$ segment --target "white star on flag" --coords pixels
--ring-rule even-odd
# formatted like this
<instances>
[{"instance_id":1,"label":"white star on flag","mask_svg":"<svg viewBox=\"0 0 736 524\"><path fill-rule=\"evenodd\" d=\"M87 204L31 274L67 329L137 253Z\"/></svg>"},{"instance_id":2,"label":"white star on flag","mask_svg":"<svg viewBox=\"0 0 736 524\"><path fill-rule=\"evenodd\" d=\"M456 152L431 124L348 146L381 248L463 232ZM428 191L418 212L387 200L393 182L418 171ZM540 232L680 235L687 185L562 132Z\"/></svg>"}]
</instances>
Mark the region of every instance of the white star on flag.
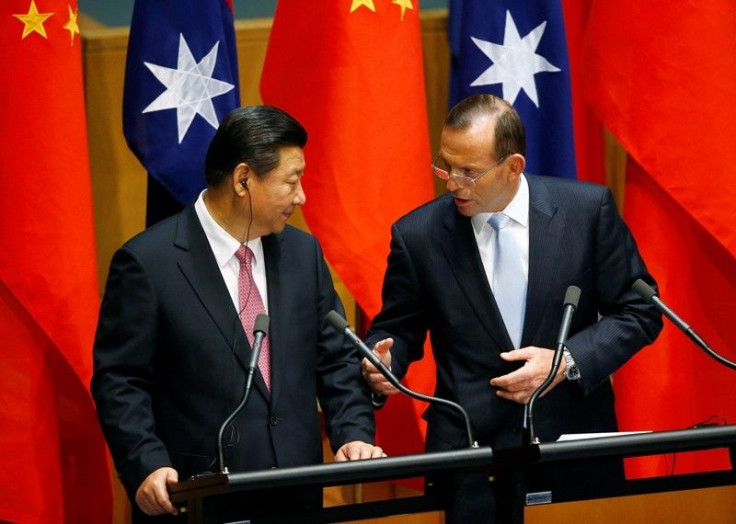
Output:
<instances>
[{"instance_id":1,"label":"white star on flag","mask_svg":"<svg viewBox=\"0 0 736 524\"><path fill-rule=\"evenodd\" d=\"M147 62L143 62L155 76L167 89L142 111L144 113L176 108L177 112L178 140L181 144L196 114L200 114L214 129L219 126L212 99L228 92L234 88L232 84L212 78L212 74L216 63L219 43L217 41L207 55L197 64L183 35L180 34L177 69L170 68Z\"/></svg>"},{"instance_id":2,"label":"white star on flag","mask_svg":"<svg viewBox=\"0 0 736 524\"><path fill-rule=\"evenodd\" d=\"M471 37L473 41L483 53L491 59L493 65L484 71L477 79L472 82L470 86L478 86L502 83L503 97L513 105L519 93L523 89L535 105L539 107L538 98L534 75L543 72L559 72L560 70L541 55L535 53L547 25L545 20L522 39L509 11L507 11L503 45L490 42Z\"/></svg>"}]
</instances>

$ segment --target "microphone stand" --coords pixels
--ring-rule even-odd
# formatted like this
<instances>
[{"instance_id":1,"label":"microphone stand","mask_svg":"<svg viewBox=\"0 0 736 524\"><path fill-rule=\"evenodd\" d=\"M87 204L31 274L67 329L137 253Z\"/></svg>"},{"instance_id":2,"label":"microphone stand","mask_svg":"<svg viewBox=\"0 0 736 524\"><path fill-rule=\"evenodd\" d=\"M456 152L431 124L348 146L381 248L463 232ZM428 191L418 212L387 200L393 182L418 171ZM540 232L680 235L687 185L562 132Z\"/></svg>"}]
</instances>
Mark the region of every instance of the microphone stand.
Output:
<instances>
[{"instance_id":1,"label":"microphone stand","mask_svg":"<svg viewBox=\"0 0 736 524\"><path fill-rule=\"evenodd\" d=\"M254 340L251 357L248 367L243 395L238 405L222 424L219 430L217 443L220 468L220 473L226 475L230 473L224 462L223 441L223 435L226 428L239 413L246 404L250 394L255 369L257 365L263 340L269 328L269 317L264 314L258 314L255 320L254 327Z\"/></svg>"},{"instance_id":2,"label":"microphone stand","mask_svg":"<svg viewBox=\"0 0 736 524\"><path fill-rule=\"evenodd\" d=\"M525 433L524 433L526 444L539 444L539 440L534 431L534 422L533 418L535 403L540 396L553 381L559 369L563 355L573 315L579 301L581 290L576 286L569 286L565 295L563 317L550 371L545 379L542 383L533 393L526 406L525 415Z\"/></svg>"},{"instance_id":3,"label":"microphone stand","mask_svg":"<svg viewBox=\"0 0 736 524\"><path fill-rule=\"evenodd\" d=\"M651 304L661 313L674 323L676 327L686 334L696 345L710 356L723 365L732 369L736 370L736 363L727 359L716 352L683 320L670 309L657 295L655 290L642 279L637 279L631 288L644 299L647 303Z\"/></svg>"},{"instance_id":4,"label":"microphone stand","mask_svg":"<svg viewBox=\"0 0 736 524\"><path fill-rule=\"evenodd\" d=\"M467 436L469 447L473 448L477 448L478 444L473 437L469 417L463 407L456 403L445 399L426 395L416 392L404 386L398 379L368 347L350 328L348 324L342 316L333 310L328 313L325 319L330 325L338 331L343 332L364 357L368 359L395 388L414 399L430 403L434 403L446 406L459 413L463 419Z\"/></svg>"}]
</instances>

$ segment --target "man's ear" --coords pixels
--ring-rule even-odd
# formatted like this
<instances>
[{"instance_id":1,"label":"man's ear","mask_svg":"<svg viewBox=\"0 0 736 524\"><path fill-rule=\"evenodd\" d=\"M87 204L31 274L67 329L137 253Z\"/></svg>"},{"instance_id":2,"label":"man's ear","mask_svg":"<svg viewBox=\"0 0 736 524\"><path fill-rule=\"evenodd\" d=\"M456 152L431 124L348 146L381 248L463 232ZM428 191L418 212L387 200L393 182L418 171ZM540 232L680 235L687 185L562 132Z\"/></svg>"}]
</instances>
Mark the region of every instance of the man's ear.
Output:
<instances>
[{"instance_id":1,"label":"man's ear","mask_svg":"<svg viewBox=\"0 0 736 524\"><path fill-rule=\"evenodd\" d=\"M510 155L508 160L509 166L514 176L519 176L524 170L526 162L525 157L520 154L517 153Z\"/></svg>"},{"instance_id":2,"label":"man's ear","mask_svg":"<svg viewBox=\"0 0 736 524\"><path fill-rule=\"evenodd\" d=\"M245 191L249 191L249 187L248 187L251 170L248 164L244 162L240 162L234 169L232 177L234 189L236 192Z\"/></svg>"}]
</instances>

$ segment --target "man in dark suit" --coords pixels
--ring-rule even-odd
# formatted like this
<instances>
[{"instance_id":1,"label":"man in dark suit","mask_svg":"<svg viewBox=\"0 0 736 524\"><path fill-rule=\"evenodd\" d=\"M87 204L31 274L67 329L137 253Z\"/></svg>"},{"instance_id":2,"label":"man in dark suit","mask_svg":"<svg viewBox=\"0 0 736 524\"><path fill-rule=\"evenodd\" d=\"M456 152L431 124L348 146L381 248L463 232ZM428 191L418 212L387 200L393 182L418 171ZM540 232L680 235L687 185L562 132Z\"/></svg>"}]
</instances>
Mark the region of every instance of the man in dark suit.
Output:
<instances>
[{"instance_id":1,"label":"man in dark suit","mask_svg":"<svg viewBox=\"0 0 736 524\"><path fill-rule=\"evenodd\" d=\"M640 349L654 340L662 327L661 316L630 290L638 277L654 285L607 188L572 181L525 175L525 132L517 112L506 102L490 95L477 95L460 102L449 114L441 133L441 148L433 167L436 175L446 180L448 193L404 216L392 227L392 241L383 290L383 307L370 328L367 341L400 378L404 376L410 363L421 358L424 339L429 331L437 367L435 395L461 404L468 413L477 441L495 448L522 445L524 405L549 372L568 286L575 285L583 291L571 328L564 359L550 388L536 405L535 430L542 442L556 440L561 434L617 431L610 375ZM487 474L455 476L439 490L449 494L448 522L493 522L494 506ZM454 413L434 404L427 409L427 451L456 449L469 446L462 420ZM581 483L595 476L622 476L620 460L575 471L568 467L563 475ZM391 395L397 391L364 359L362 372L376 393ZM504 214L513 249L499 248L500 234L492 225ZM511 252L516 258L510 269L518 275L499 274L506 264L500 260ZM537 480L554 482L555 471L538 471Z\"/></svg>"},{"instance_id":2,"label":"man in dark suit","mask_svg":"<svg viewBox=\"0 0 736 524\"><path fill-rule=\"evenodd\" d=\"M269 314L271 324L262 351L271 363L260 361L247 405L224 431L224 463L234 472L319 463L323 459L317 398L324 414L331 445L338 461L383 456L381 449L373 446L374 422L368 389L361 377L359 359L351 346L322 320L331 309L343 310L316 238L287 225L288 218L306 199L300 182L305 166L303 149L308 136L300 124L283 111L267 106L237 108L224 119L211 143L206 160L207 187L193 205L133 238L114 254L103 300L95 343L92 388L98 414L118 472L134 504L134 520L146 520L146 515L177 514L166 487L190 475L219 470L218 430L242 398L251 348L252 320L245 320L253 307ZM242 493L208 499L204 516L214 522L256 517L285 502L294 510L321 506L321 489L306 489L284 492Z\"/></svg>"}]
</instances>

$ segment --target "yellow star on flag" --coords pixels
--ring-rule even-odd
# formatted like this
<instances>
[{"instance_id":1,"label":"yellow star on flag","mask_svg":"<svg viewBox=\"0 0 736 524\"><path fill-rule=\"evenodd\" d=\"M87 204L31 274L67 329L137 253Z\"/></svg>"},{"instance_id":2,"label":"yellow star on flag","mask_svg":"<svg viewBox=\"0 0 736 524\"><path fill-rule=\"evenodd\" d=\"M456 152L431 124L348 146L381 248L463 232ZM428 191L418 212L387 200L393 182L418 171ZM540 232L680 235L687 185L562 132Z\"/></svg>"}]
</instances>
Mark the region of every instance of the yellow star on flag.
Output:
<instances>
[{"instance_id":1,"label":"yellow star on flag","mask_svg":"<svg viewBox=\"0 0 736 524\"><path fill-rule=\"evenodd\" d=\"M24 14L14 14L13 16L17 18L25 24L21 39L24 39L33 32L38 32L42 37L48 39L43 24L53 13L39 13L34 0L31 1L28 13Z\"/></svg>"},{"instance_id":2,"label":"yellow star on flag","mask_svg":"<svg viewBox=\"0 0 736 524\"><path fill-rule=\"evenodd\" d=\"M397 5L401 7L401 19L403 22L405 12L407 8L408 9L413 10L414 8L412 4L411 0L393 0L393 2L392 3Z\"/></svg>"},{"instance_id":3,"label":"yellow star on flag","mask_svg":"<svg viewBox=\"0 0 736 524\"><path fill-rule=\"evenodd\" d=\"M74 42L74 38L75 34L80 34L77 18L78 14L78 10L74 12L69 5L68 7L69 15L69 21L62 27L70 32L71 42L72 46Z\"/></svg>"},{"instance_id":4,"label":"yellow star on flag","mask_svg":"<svg viewBox=\"0 0 736 524\"><path fill-rule=\"evenodd\" d=\"M360 7L365 7L369 9L375 13L376 11L374 3L374 0L352 0L352 3L350 11L352 13Z\"/></svg>"}]
</instances>

